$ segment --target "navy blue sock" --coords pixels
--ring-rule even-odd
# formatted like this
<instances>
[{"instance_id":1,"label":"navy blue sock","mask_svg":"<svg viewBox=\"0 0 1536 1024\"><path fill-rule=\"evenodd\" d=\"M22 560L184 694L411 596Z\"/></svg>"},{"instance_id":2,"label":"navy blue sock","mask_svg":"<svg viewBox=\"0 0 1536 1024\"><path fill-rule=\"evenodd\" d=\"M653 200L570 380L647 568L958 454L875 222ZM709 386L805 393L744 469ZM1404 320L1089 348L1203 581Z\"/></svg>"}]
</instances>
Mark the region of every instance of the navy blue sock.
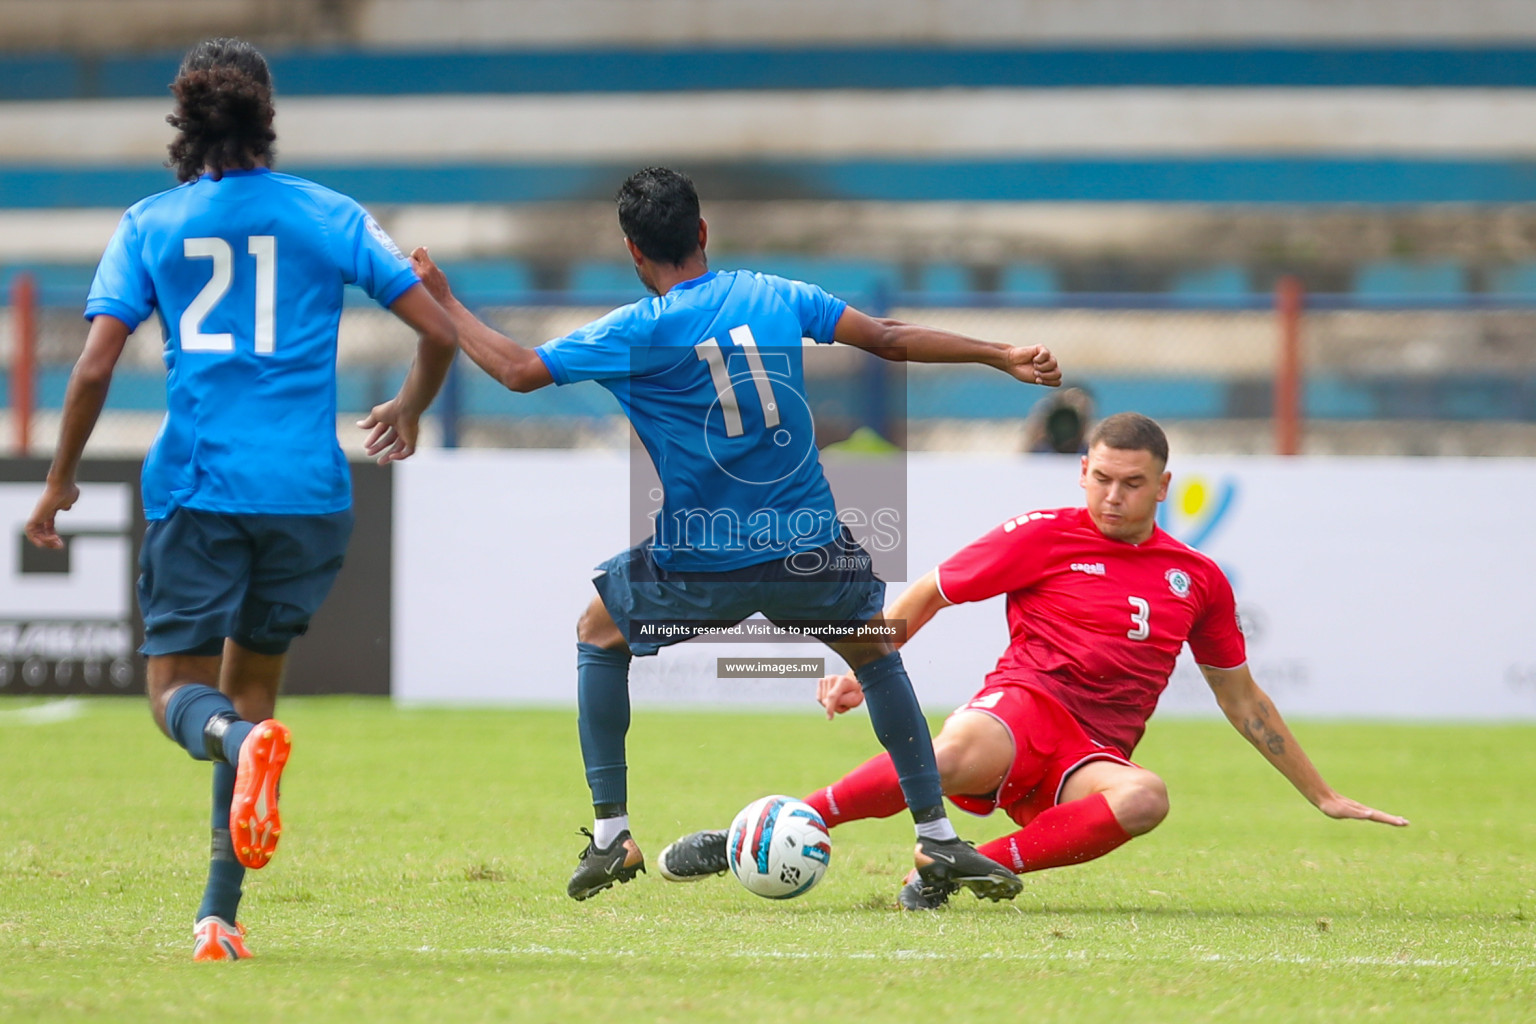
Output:
<instances>
[{"instance_id":1,"label":"navy blue sock","mask_svg":"<svg viewBox=\"0 0 1536 1024\"><path fill-rule=\"evenodd\" d=\"M944 817L941 788L930 732L898 652L893 652L854 670L863 690L872 725L878 738L890 755L897 772L905 799L916 820L920 822Z\"/></svg>"},{"instance_id":2,"label":"navy blue sock","mask_svg":"<svg viewBox=\"0 0 1536 1024\"><path fill-rule=\"evenodd\" d=\"M228 763L215 762L213 768L212 813L212 840L208 878L204 895L195 920L216 915L231 924L235 923L246 869L235 858L229 828L230 808L235 785L236 768Z\"/></svg>"},{"instance_id":3,"label":"navy blue sock","mask_svg":"<svg viewBox=\"0 0 1536 1024\"><path fill-rule=\"evenodd\" d=\"M631 718L628 674L631 656L627 651L610 650L583 642L578 644L578 729L586 776L594 804L621 804L627 801L627 767L625 759L625 741Z\"/></svg>"},{"instance_id":4,"label":"navy blue sock","mask_svg":"<svg viewBox=\"0 0 1536 1024\"><path fill-rule=\"evenodd\" d=\"M170 734L194 759L209 760L206 750L204 731L209 720L219 713L235 714L235 708L229 698L216 689L202 684L184 684L174 691L168 701L165 714L166 722ZM249 723L233 722L226 736L225 751L227 760L234 763L238 755L239 744L250 731Z\"/></svg>"}]
</instances>

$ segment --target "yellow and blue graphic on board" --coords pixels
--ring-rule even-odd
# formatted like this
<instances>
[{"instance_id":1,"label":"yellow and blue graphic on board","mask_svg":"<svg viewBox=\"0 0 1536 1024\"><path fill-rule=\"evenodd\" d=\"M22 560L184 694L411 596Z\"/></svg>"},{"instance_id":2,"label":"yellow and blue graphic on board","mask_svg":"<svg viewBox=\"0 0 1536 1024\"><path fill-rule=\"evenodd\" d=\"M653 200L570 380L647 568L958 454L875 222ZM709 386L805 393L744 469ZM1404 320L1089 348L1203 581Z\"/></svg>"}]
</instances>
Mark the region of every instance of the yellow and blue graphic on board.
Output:
<instances>
[{"instance_id":1,"label":"yellow and blue graphic on board","mask_svg":"<svg viewBox=\"0 0 1536 1024\"><path fill-rule=\"evenodd\" d=\"M1232 511L1238 492L1237 481L1231 476L1211 477L1192 473L1188 476L1176 476L1171 483L1167 497L1158 509L1158 525L1184 543L1199 550L1210 539Z\"/></svg>"}]
</instances>

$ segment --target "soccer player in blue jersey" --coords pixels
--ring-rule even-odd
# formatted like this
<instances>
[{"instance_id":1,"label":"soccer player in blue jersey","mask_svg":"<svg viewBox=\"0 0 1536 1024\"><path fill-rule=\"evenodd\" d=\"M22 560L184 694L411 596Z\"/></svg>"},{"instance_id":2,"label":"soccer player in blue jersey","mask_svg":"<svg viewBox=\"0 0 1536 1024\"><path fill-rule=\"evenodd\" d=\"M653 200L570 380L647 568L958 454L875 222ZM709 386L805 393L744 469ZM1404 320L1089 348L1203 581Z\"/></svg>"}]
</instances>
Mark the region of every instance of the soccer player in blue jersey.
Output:
<instances>
[{"instance_id":1,"label":"soccer player in blue jersey","mask_svg":"<svg viewBox=\"0 0 1536 1024\"><path fill-rule=\"evenodd\" d=\"M723 623L736 623L754 614L817 633L852 668L863 687L875 731L896 764L905 798L917 824L916 866L934 884L963 885L990 899L1012 898L1021 888L1017 876L958 839L944 812L929 731L896 648L880 634L881 617L884 585L872 572L869 558L843 528L815 449L801 361L803 340L850 343L889 360L985 363L1026 382L1055 386L1061 378L1053 356L1041 346L1010 347L898 321L872 319L813 285L745 271L710 272L705 253L707 230L693 184L677 171L650 167L626 179L618 194L619 221L639 278L656 297L622 307L562 338L528 350L486 326L453 297L445 277L421 248L411 255L424 283L453 318L466 353L514 392L595 379L616 396L656 466L664 492L655 536L602 564L593 600L578 622L578 729L596 820L567 891L579 901L644 871L644 859L628 828L625 738L630 721L628 673L632 655L645 656Z\"/></svg>"},{"instance_id":2,"label":"soccer player in blue jersey","mask_svg":"<svg viewBox=\"0 0 1536 1024\"><path fill-rule=\"evenodd\" d=\"M290 730L272 718L288 646L307 626L338 573L352 525L350 473L337 441L335 363L344 287L355 283L417 331L417 356L398 394L363 419L366 452L384 464L413 454L421 415L441 385L456 350L455 329L392 241L357 202L307 180L273 172L272 83L264 56L244 41L214 38L188 52L171 87L176 100L170 162L182 184L131 206L108 245L87 298L88 337L67 388L57 451L26 533L39 547L64 547L54 520L77 500L76 471L130 332L157 311L165 337L168 413L143 465L142 492L146 521L138 583L150 704L157 724L195 759L213 762L212 852L206 892L195 919L194 959L217 960L249 957L236 916L245 870L266 865L281 835L277 787L290 750Z\"/></svg>"}]
</instances>

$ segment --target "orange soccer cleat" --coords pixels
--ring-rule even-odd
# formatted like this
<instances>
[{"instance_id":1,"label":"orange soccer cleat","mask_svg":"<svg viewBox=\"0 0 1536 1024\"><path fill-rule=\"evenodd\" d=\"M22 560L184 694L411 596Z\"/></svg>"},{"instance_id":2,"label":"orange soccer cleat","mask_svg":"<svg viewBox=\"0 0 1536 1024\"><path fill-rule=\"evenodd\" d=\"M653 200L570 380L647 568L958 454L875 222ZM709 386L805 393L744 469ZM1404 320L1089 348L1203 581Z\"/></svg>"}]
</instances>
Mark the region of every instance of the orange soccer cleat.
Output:
<instances>
[{"instance_id":1,"label":"orange soccer cleat","mask_svg":"<svg viewBox=\"0 0 1536 1024\"><path fill-rule=\"evenodd\" d=\"M246 930L238 923L232 925L219 917L211 916L199 920L194 927L194 961L208 961L237 960L249 958L253 955L242 941Z\"/></svg>"},{"instance_id":2,"label":"orange soccer cleat","mask_svg":"<svg viewBox=\"0 0 1536 1024\"><path fill-rule=\"evenodd\" d=\"M291 735L289 729L275 719L269 719L256 725L241 746L230 816L230 831L236 859L248 869L260 869L271 859L281 834L281 821L278 809L279 785L282 772L291 751Z\"/></svg>"}]
</instances>

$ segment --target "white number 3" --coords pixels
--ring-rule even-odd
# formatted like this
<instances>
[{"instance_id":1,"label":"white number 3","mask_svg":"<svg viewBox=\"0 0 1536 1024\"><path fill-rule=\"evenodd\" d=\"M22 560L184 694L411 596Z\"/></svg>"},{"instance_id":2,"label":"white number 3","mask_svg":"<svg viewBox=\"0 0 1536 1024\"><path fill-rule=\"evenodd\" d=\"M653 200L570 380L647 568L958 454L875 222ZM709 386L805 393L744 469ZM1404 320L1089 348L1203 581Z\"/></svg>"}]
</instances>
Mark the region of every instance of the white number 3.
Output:
<instances>
[{"instance_id":1,"label":"white number 3","mask_svg":"<svg viewBox=\"0 0 1536 1024\"><path fill-rule=\"evenodd\" d=\"M1128 601L1134 610L1130 616L1135 627L1127 632L1127 638L1134 640L1144 640L1150 635L1149 617L1150 609L1149 603L1144 599L1137 597L1129 597Z\"/></svg>"}]
</instances>

